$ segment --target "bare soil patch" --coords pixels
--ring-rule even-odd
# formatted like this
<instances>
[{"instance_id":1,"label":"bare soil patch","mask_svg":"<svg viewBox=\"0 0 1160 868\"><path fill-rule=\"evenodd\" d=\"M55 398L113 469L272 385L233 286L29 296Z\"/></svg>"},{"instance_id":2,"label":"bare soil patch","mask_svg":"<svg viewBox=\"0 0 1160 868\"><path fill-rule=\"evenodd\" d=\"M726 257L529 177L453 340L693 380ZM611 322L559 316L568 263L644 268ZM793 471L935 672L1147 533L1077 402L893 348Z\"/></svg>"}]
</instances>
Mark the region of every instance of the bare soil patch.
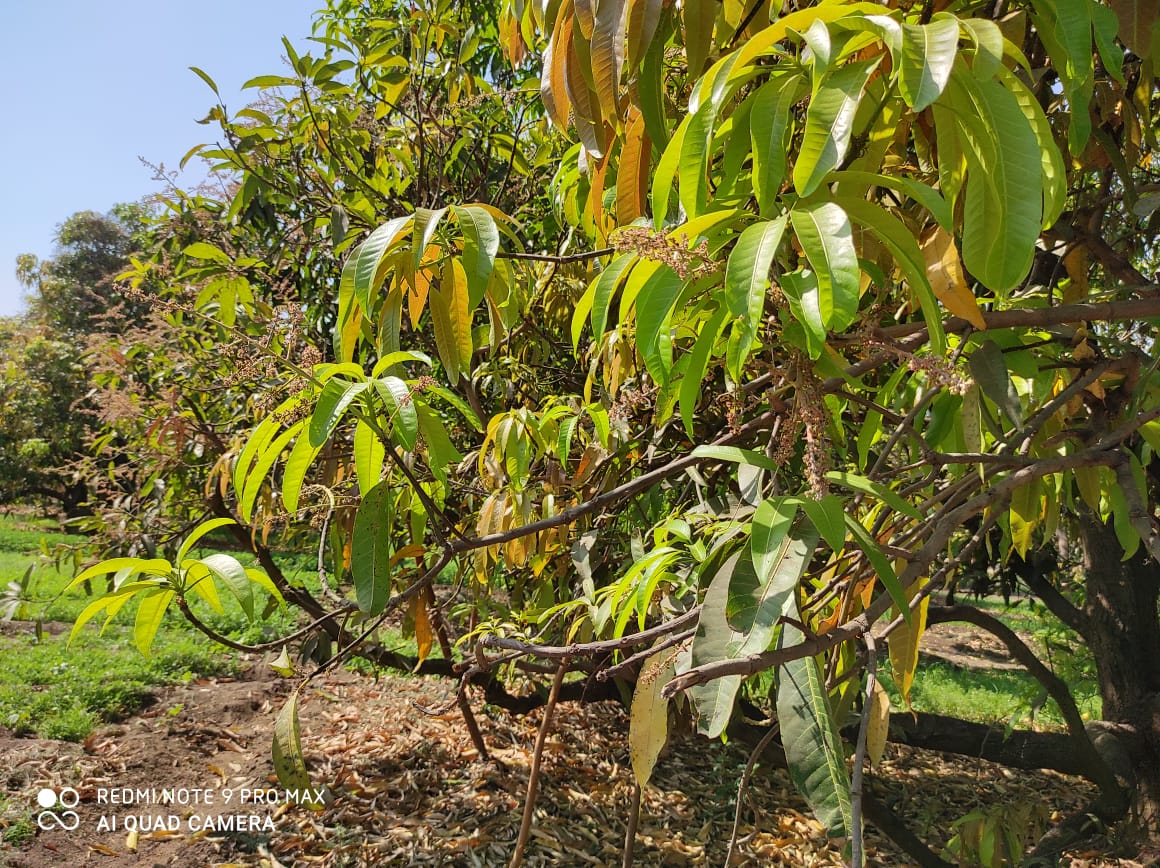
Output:
<instances>
[{"instance_id":1,"label":"bare soil patch","mask_svg":"<svg viewBox=\"0 0 1160 868\"><path fill-rule=\"evenodd\" d=\"M269 753L273 721L292 684L257 663L242 678L210 680L161 691L148 712L98 732L83 745L13 737L0 731L0 758L10 822L21 805L35 825L41 788L74 787L80 795L76 830L46 829L20 847L0 846L0 864L17 868L51 866L504 865L515 840L540 711L521 717L476 705L493 760L479 758L456 709L432 717L417 708L448 707L455 685L434 679L333 674L305 691L301 708L304 743L314 782L329 786L335 801L318 813L292 804L239 804L240 789L276 788ZM528 865L618 865L632 786L622 709L611 703L560 706L547 748ZM892 746L881 766L870 775L869 788L936 849L953 834L952 823L977 805L1031 803L1056 816L1081 807L1094 793L1086 783L1051 773L1010 772L988 763ZM709 743L689 735L670 747L645 793L636 851L638 865L722 865L725 857L738 781L748 754L742 746ZM741 865L841 866L841 846L826 839L782 771L766 770L754 776L741 826ZM206 789L217 795L215 806L98 804L102 789ZM889 842L870 830L868 844L871 864L901 866L910 864ZM210 817L255 816L254 829L197 831ZM126 832L128 817L177 817L179 827ZM1089 853L1076 856L1075 865L1137 865Z\"/></svg>"}]
</instances>

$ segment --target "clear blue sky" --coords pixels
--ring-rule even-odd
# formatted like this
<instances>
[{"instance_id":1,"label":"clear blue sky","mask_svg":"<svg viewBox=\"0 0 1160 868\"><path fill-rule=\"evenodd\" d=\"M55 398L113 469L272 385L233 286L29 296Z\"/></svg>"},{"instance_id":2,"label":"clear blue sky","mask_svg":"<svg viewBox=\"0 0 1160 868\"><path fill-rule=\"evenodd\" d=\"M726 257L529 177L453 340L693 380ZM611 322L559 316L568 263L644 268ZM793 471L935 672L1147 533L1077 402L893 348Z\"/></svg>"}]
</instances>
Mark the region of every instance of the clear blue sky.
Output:
<instances>
[{"instance_id":1,"label":"clear blue sky","mask_svg":"<svg viewBox=\"0 0 1160 868\"><path fill-rule=\"evenodd\" d=\"M0 103L5 113L0 145L0 317L20 311L24 292L14 278L17 254L51 255L55 226L79 210L107 211L114 203L138 200L159 188L138 156L173 169L192 145L217 139L216 127L196 124L215 102L211 90L187 67L200 66L216 80L228 108L234 112L247 102L239 86L254 75L284 73L281 38L285 34L298 49L307 49L313 13L324 0L69 0L6 3L0 34ZM201 176L191 162L187 184Z\"/></svg>"}]
</instances>

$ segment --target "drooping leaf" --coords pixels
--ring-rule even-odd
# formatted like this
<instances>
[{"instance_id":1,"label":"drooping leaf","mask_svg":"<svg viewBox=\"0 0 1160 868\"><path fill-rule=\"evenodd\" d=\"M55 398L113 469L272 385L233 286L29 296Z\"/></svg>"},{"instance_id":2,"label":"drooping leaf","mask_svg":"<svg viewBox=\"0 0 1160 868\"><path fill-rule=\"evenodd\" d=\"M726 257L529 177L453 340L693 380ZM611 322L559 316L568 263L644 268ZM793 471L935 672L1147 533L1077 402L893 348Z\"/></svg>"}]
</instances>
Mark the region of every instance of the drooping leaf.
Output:
<instances>
[{"instance_id":1,"label":"drooping leaf","mask_svg":"<svg viewBox=\"0 0 1160 868\"><path fill-rule=\"evenodd\" d=\"M702 328L692 351L680 385L679 402L682 421L687 433L692 437L694 414L702 394L702 387L709 361L721 332L728 312L725 307L721 307L709 318Z\"/></svg>"},{"instance_id":2,"label":"drooping leaf","mask_svg":"<svg viewBox=\"0 0 1160 868\"><path fill-rule=\"evenodd\" d=\"M353 445L356 474L360 490L367 491L380 482L385 455L385 447L370 426L364 421L360 420L355 430Z\"/></svg>"},{"instance_id":3,"label":"drooping leaf","mask_svg":"<svg viewBox=\"0 0 1160 868\"><path fill-rule=\"evenodd\" d=\"M804 138L793 169L793 185L801 197L807 197L816 190L828 174L841 165L848 151L853 130L854 118L867 81L880 59L850 63L829 73L815 89L807 111Z\"/></svg>"},{"instance_id":4,"label":"drooping leaf","mask_svg":"<svg viewBox=\"0 0 1160 868\"><path fill-rule=\"evenodd\" d=\"M743 231L728 259L725 280L725 296L733 322L733 333L737 337L731 337L727 367L734 382L741 382L741 369L759 334L764 320L765 301L770 279L770 267L785 230L787 219L783 216L778 219L752 225Z\"/></svg>"},{"instance_id":5,"label":"drooping leaf","mask_svg":"<svg viewBox=\"0 0 1160 868\"><path fill-rule=\"evenodd\" d=\"M985 330L987 326L974 295L967 283L952 236L941 227L934 227L927 235L921 247L926 264L926 274L935 295L951 313L963 318L980 330Z\"/></svg>"},{"instance_id":6,"label":"drooping leaf","mask_svg":"<svg viewBox=\"0 0 1160 868\"><path fill-rule=\"evenodd\" d=\"M812 528L802 528L797 535L787 534L782 537L776 550L764 565L767 574L759 576L748 549L743 548L726 559L714 576L706 593L691 652L693 666L767 650L779 618L792 606L796 586L814 551L817 537ZM736 693L741 681L740 676L727 676L689 689L698 713L698 729L712 738L719 736L729 722Z\"/></svg>"},{"instance_id":7,"label":"drooping leaf","mask_svg":"<svg viewBox=\"0 0 1160 868\"><path fill-rule=\"evenodd\" d=\"M791 779L831 837L848 837L852 828L850 784L838 729L830 708L823 674L817 658L808 656L780 666L777 675L776 707L781 736ZM787 623L782 626L778 648L791 648L805 638L795 625Z\"/></svg>"},{"instance_id":8,"label":"drooping leaf","mask_svg":"<svg viewBox=\"0 0 1160 868\"><path fill-rule=\"evenodd\" d=\"M870 697L871 705L866 740L866 754L871 766L875 767L879 764L883 755L889 731L889 718L891 707L889 696L880 681L876 679Z\"/></svg>"},{"instance_id":9,"label":"drooping leaf","mask_svg":"<svg viewBox=\"0 0 1160 868\"><path fill-rule=\"evenodd\" d=\"M650 272L639 288L636 304L637 327L636 332L637 346L653 379L659 383L666 382L672 365L672 356L669 324L673 305L683 286L683 282L673 270L665 265L650 262L646 260L637 266L629 281L635 281L641 273Z\"/></svg>"},{"instance_id":10,"label":"drooping leaf","mask_svg":"<svg viewBox=\"0 0 1160 868\"><path fill-rule=\"evenodd\" d=\"M759 213L764 217L771 217L774 212L777 195L786 176L787 166L786 142L793 105L800 99L806 85L798 76L780 75L774 77L757 91L753 98L750 128L753 167L752 172L754 194L757 200Z\"/></svg>"},{"instance_id":11,"label":"drooping leaf","mask_svg":"<svg viewBox=\"0 0 1160 868\"><path fill-rule=\"evenodd\" d=\"M817 306L816 316L826 330L842 331L849 326L857 314L859 294L860 270L849 217L840 206L830 201L793 208L789 215L801 246L816 275L818 284L817 293L809 297Z\"/></svg>"},{"instance_id":12,"label":"drooping leaf","mask_svg":"<svg viewBox=\"0 0 1160 868\"><path fill-rule=\"evenodd\" d=\"M866 556L886 591L907 620L911 620L911 614L906 604L908 598L890 561L884 554L878 544L856 517L847 514L846 519L847 526L854 541Z\"/></svg>"},{"instance_id":13,"label":"drooping leaf","mask_svg":"<svg viewBox=\"0 0 1160 868\"><path fill-rule=\"evenodd\" d=\"M1023 425L1023 414L1021 402L1010 376L1001 349L992 340L985 340L969 357L969 367L973 378L985 395L1000 408L1017 430L1021 430Z\"/></svg>"},{"instance_id":14,"label":"drooping leaf","mask_svg":"<svg viewBox=\"0 0 1160 868\"><path fill-rule=\"evenodd\" d=\"M649 656L642 666L634 689L630 712L629 731L629 742L630 758L636 780L642 786L647 784L668 736L668 700L661 695L662 689L674 676L677 651L673 649Z\"/></svg>"},{"instance_id":15,"label":"drooping leaf","mask_svg":"<svg viewBox=\"0 0 1160 868\"><path fill-rule=\"evenodd\" d=\"M899 625L888 637L889 655L895 683L908 709L911 707L910 692L919 658L918 649L926 627L929 595L920 602L909 620ZM924 588L929 580L921 578L915 585L910 599ZM909 605L901 607L896 606L893 611L896 616L900 610L904 612L909 611Z\"/></svg>"},{"instance_id":16,"label":"drooping leaf","mask_svg":"<svg viewBox=\"0 0 1160 868\"><path fill-rule=\"evenodd\" d=\"M360 610L372 617L380 613L390 598L391 580L390 506L393 493L386 480L363 494L356 512L351 545L351 571Z\"/></svg>"},{"instance_id":17,"label":"drooping leaf","mask_svg":"<svg viewBox=\"0 0 1160 868\"><path fill-rule=\"evenodd\" d=\"M167 588L160 588L142 594L135 621L134 632L135 644L142 655L148 658L154 640L165 613L175 596L175 591Z\"/></svg>"},{"instance_id":18,"label":"drooping leaf","mask_svg":"<svg viewBox=\"0 0 1160 868\"><path fill-rule=\"evenodd\" d=\"M965 154L970 167L967 177L962 246L963 259L967 270L989 288L1000 292L1014 288L1024 279L1031 266L1043 216L1042 164L1039 139L1014 94L995 80L978 81L963 65L957 65L947 89L966 144Z\"/></svg>"},{"instance_id":19,"label":"drooping leaf","mask_svg":"<svg viewBox=\"0 0 1160 868\"><path fill-rule=\"evenodd\" d=\"M760 577L771 576L776 565L797 513L797 505L791 499L784 497L775 497L766 500L758 505L754 512L750 537L750 551L756 573Z\"/></svg>"},{"instance_id":20,"label":"drooping leaf","mask_svg":"<svg viewBox=\"0 0 1160 868\"><path fill-rule=\"evenodd\" d=\"M462 262L467 284L467 310L474 310L483 298L494 269L500 242L500 233L494 217L487 209L478 205L455 206L453 210L464 237L464 246Z\"/></svg>"},{"instance_id":21,"label":"drooping leaf","mask_svg":"<svg viewBox=\"0 0 1160 868\"><path fill-rule=\"evenodd\" d=\"M298 803L311 807L320 807L310 800L310 794L314 793L306 765L301 742L301 733L298 712L298 690L291 693L276 719L272 743L272 760L276 776L282 786L298 795Z\"/></svg>"}]
</instances>

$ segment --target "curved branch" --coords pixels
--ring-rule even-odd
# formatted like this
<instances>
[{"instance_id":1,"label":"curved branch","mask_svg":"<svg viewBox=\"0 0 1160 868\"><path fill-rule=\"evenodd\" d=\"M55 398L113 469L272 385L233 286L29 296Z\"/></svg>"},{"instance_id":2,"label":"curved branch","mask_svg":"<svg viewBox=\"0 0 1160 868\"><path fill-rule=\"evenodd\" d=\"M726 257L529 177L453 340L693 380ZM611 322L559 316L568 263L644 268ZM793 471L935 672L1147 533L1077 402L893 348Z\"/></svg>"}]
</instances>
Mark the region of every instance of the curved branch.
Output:
<instances>
[{"instance_id":1,"label":"curved branch","mask_svg":"<svg viewBox=\"0 0 1160 868\"><path fill-rule=\"evenodd\" d=\"M1003 642L1011 656L1023 665L1026 669L1045 689L1055 702L1063 716L1073 743L1073 748L1088 769L1085 775L1100 787L1103 798L1113 807L1118 801L1125 811L1127 800L1113 772L1094 747L1085 728L1083 719L1066 683L1040 661L1035 654L1012 629L990 614L970 606L930 607L927 614L928 624L959 621L973 624L987 631Z\"/></svg>"}]
</instances>

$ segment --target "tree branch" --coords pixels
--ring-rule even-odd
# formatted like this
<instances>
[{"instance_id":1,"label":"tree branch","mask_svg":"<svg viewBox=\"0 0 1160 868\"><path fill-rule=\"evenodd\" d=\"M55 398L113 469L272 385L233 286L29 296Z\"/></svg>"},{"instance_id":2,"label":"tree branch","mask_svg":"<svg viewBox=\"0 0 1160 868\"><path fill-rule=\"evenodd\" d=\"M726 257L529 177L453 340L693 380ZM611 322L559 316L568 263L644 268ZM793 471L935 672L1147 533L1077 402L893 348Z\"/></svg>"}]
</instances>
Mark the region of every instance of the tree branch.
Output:
<instances>
[{"instance_id":1,"label":"tree branch","mask_svg":"<svg viewBox=\"0 0 1160 868\"><path fill-rule=\"evenodd\" d=\"M1100 787L1103 798L1110 804L1120 803L1126 811L1127 801L1114 773L1094 747L1085 728L1083 719L1066 683L1042 663L1035 654L1012 629L990 614L970 606L928 607L928 624L956 621L968 622L982 628L1003 642L1011 656L1016 660L1045 688L1060 710L1073 742L1073 748L1081 757L1088 771L1085 775Z\"/></svg>"}]
</instances>

